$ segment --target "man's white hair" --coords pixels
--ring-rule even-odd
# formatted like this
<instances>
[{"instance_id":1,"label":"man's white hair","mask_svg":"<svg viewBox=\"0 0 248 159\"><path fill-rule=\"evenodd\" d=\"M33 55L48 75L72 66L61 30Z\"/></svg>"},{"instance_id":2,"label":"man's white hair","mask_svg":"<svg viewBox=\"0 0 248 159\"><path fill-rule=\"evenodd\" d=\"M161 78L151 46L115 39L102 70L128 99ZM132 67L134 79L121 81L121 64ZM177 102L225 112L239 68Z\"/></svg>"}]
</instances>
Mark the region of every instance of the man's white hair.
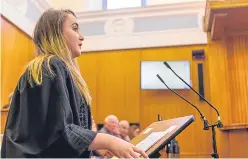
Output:
<instances>
[{"instance_id":1,"label":"man's white hair","mask_svg":"<svg viewBox=\"0 0 248 159\"><path fill-rule=\"evenodd\" d=\"M104 121L106 122L104 123L107 123L111 121L116 120L118 123L119 119L117 118L118 117L114 115L110 115L106 117Z\"/></svg>"}]
</instances>

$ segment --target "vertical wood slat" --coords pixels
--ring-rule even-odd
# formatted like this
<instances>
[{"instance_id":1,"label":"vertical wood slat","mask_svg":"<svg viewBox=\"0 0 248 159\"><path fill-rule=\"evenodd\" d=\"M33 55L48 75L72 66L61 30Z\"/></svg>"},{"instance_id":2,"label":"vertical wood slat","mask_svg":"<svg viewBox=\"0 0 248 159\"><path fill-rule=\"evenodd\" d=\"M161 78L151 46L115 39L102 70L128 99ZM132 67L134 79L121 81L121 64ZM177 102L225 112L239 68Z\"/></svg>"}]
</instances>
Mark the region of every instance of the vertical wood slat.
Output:
<instances>
[{"instance_id":1,"label":"vertical wood slat","mask_svg":"<svg viewBox=\"0 0 248 159\"><path fill-rule=\"evenodd\" d=\"M248 36L234 36L232 37L228 37L226 40L227 51L228 57L227 57L229 69L229 78L231 79L230 84L230 91L232 95L231 102L231 106L230 110L232 113L231 118L232 116L231 123L234 123L232 124L238 123L242 124L244 123L248 123L248 113L243 113L248 111L248 98L247 100L248 92L248 66L247 62L248 44Z\"/></svg>"}]
</instances>

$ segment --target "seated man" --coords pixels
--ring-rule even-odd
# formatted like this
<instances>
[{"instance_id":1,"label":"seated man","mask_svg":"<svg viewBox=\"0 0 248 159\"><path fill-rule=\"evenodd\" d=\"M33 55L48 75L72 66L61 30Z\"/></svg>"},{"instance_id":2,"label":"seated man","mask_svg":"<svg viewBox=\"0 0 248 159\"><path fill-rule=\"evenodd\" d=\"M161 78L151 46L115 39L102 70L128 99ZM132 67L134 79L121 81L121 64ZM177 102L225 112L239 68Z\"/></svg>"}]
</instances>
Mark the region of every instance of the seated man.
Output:
<instances>
[{"instance_id":1,"label":"seated man","mask_svg":"<svg viewBox=\"0 0 248 159\"><path fill-rule=\"evenodd\" d=\"M98 132L103 133L104 133L119 137L120 132L119 131L119 119L114 115L110 115L105 118L105 119L103 128Z\"/></svg>"},{"instance_id":2,"label":"seated man","mask_svg":"<svg viewBox=\"0 0 248 159\"><path fill-rule=\"evenodd\" d=\"M119 126L119 119L114 115L110 115L106 117L104 121L104 126L102 128L99 132L100 133L104 133L118 137L120 137ZM93 151L93 155L98 157L101 156L105 158L107 157L108 158L112 158L113 156L113 155L110 151L106 150L98 150L94 152Z\"/></svg>"},{"instance_id":3,"label":"seated man","mask_svg":"<svg viewBox=\"0 0 248 159\"><path fill-rule=\"evenodd\" d=\"M130 142L130 139L128 135L129 129L130 126L128 121L127 120L123 120L119 122L120 133L120 137L124 140L128 142Z\"/></svg>"}]
</instances>

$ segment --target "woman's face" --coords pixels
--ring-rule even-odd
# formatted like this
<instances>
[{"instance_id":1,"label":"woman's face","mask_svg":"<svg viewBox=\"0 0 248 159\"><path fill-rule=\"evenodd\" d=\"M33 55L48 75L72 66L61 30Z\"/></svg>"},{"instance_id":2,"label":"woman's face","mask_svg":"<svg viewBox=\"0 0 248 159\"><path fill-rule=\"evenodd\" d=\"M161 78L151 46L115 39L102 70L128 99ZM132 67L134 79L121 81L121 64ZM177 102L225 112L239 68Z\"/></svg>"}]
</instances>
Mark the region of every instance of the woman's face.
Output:
<instances>
[{"instance_id":1,"label":"woman's face","mask_svg":"<svg viewBox=\"0 0 248 159\"><path fill-rule=\"evenodd\" d=\"M79 31L79 26L77 22L77 20L72 14L68 14L64 21L62 31L63 29L63 35L72 54L72 58L75 58L81 55L81 50L82 42L84 39L82 35Z\"/></svg>"}]
</instances>

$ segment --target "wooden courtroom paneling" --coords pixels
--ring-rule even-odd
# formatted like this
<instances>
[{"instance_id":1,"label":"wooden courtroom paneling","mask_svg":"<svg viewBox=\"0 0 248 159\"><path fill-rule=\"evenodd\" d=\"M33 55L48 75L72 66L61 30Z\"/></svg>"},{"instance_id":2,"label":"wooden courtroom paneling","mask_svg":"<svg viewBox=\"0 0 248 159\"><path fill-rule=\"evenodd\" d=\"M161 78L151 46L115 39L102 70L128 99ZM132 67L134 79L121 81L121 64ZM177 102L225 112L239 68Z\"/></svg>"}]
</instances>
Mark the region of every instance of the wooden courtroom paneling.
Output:
<instances>
[{"instance_id":1,"label":"wooden courtroom paneling","mask_svg":"<svg viewBox=\"0 0 248 159\"><path fill-rule=\"evenodd\" d=\"M242 35L244 36L231 36L227 37L220 41L210 41L208 48L209 63L210 75L210 86L211 100L218 108L221 112L224 125L232 127L232 125L239 124L243 125L248 124L247 116L248 102L247 98L248 84L247 86L248 72L247 62L248 42L248 36ZM243 129L236 129L221 131L217 131L217 141L219 150L221 157L248 157L247 151L248 143L246 142L248 137L248 132L245 128Z\"/></svg>"},{"instance_id":2,"label":"wooden courtroom paneling","mask_svg":"<svg viewBox=\"0 0 248 159\"><path fill-rule=\"evenodd\" d=\"M84 54L78 59L80 67L82 74L87 82L92 93L93 97L93 105L92 105L94 117L97 123L103 123L105 117L110 114L115 114L121 119L127 119L131 122L139 122L139 116L140 94L140 73L139 75L140 67L140 50L129 50L127 51L118 51L95 53L90 53Z\"/></svg>"},{"instance_id":3,"label":"wooden courtroom paneling","mask_svg":"<svg viewBox=\"0 0 248 159\"><path fill-rule=\"evenodd\" d=\"M30 38L23 32L16 27L3 17L1 15L1 25L2 29L1 31L2 35L1 48L1 97L1 107L4 105L8 103L8 99L9 93L11 93L15 88L18 80L20 76L24 69L24 67L34 56L34 49L31 38Z\"/></svg>"},{"instance_id":4,"label":"wooden courtroom paneling","mask_svg":"<svg viewBox=\"0 0 248 159\"><path fill-rule=\"evenodd\" d=\"M248 123L248 113L244 113L244 112L248 112L248 81L248 61L247 63L248 57L248 36L231 36L226 38L227 55L228 65L230 84L230 90L232 98L231 99L231 103L230 112L232 113L230 117L230 122L231 124L238 123Z\"/></svg>"},{"instance_id":5,"label":"wooden courtroom paneling","mask_svg":"<svg viewBox=\"0 0 248 159\"><path fill-rule=\"evenodd\" d=\"M229 120L231 125L236 124L248 124L248 66L247 62L248 58L247 52L248 54L248 35L242 35L238 36L230 36L225 39L227 51L227 55L229 75L230 83L231 102L229 107L231 114L229 116ZM228 131L229 139L229 157L243 157L248 158L248 129L247 129L232 130Z\"/></svg>"},{"instance_id":6,"label":"wooden courtroom paneling","mask_svg":"<svg viewBox=\"0 0 248 159\"><path fill-rule=\"evenodd\" d=\"M248 156L248 129L244 129L240 130L233 130L229 131L229 157L232 158L247 158Z\"/></svg>"},{"instance_id":7,"label":"wooden courtroom paneling","mask_svg":"<svg viewBox=\"0 0 248 159\"><path fill-rule=\"evenodd\" d=\"M212 70L209 72L210 80L210 88L211 100L212 104L214 104L220 112L221 114L221 119L224 125L229 123L229 116L231 112L229 111L230 103L231 98L229 90L229 80L228 76L227 57L226 50L224 42L222 41L215 42L209 41L208 48L209 66L209 70ZM229 148L228 145L228 134L226 133L221 132L217 129L217 144L218 152L220 153L220 157L227 157ZM213 112L213 120L215 116Z\"/></svg>"}]
</instances>

